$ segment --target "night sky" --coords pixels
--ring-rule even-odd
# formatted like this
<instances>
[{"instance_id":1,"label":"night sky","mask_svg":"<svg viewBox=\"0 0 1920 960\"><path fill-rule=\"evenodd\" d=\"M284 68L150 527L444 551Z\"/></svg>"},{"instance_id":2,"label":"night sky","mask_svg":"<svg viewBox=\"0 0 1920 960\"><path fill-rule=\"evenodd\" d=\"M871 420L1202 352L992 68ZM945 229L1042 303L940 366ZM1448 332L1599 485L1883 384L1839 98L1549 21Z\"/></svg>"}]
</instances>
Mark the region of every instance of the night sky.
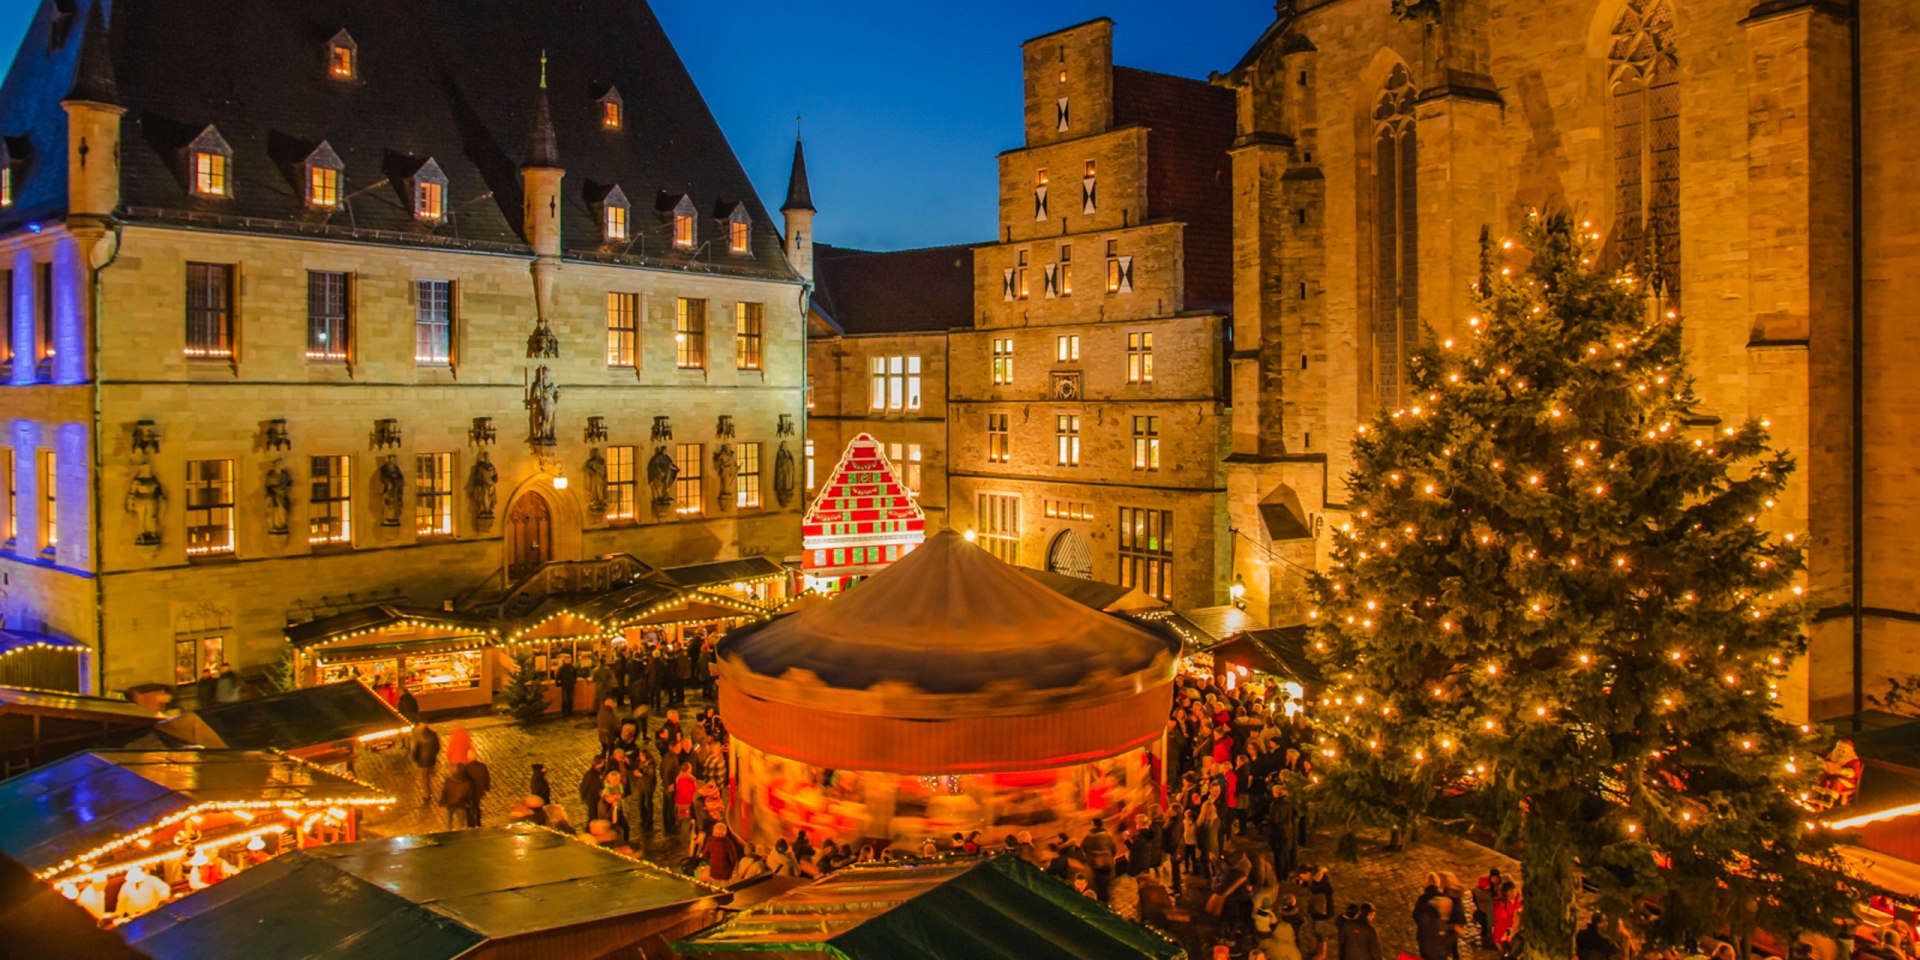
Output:
<instances>
[{"instance_id":1,"label":"night sky","mask_svg":"<svg viewBox=\"0 0 1920 960\"><path fill-rule=\"evenodd\" d=\"M819 238L824 242L882 250L988 240L996 232L996 154L1021 144L1020 42L1032 36L1104 15L1114 18L1116 63L1197 78L1231 67L1272 20L1272 0L1199 0L1178 4L1140 0L969 0L963 4L906 0L654 0L653 6L767 205L776 208L784 195L796 114L804 116ZM0 0L0 51L14 51L38 0Z\"/></svg>"}]
</instances>

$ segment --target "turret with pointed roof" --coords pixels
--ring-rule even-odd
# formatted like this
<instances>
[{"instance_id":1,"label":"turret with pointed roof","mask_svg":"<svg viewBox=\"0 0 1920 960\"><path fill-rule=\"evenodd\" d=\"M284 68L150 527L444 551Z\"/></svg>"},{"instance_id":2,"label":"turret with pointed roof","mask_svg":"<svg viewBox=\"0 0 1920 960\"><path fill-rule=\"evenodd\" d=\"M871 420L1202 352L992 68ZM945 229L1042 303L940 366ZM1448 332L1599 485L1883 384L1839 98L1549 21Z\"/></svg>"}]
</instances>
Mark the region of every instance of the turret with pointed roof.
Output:
<instances>
[{"instance_id":1,"label":"turret with pointed roof","mask_svg":"<svg viewBox=\"0 0 1920 960\"><path fill-rule=\"evenodd\" d=\"M815 212L815 208L812 202L802 140L797 135L790 176L789 188L786 200L782 208L782 212L797 211Z\"/></svg>"},{"instance_id":2,"label":"turret with pointed roof","mask_svg":"<svg viewBox=\"0 0 1920 960\"><path fill-rule=\"evenodd\" d=\"M522 168L560 168L557 146L557 138L553 124L547 87L546 54L542 52L540 82L537 92L533 118L529 133L528 153Z\"/></svg>"},{"instance_id":3,"label":"turret with pointed roof","mask_svg":"<svg viewBox=\"0 0 1920 960\"><path fill-rule=\"evenodd\" d=\"M106 0L94 0L90 7L84 29L76 65L73 83L64 100L93 103L108 106L119 106L119 97L111 59L105 13Z\"/></svg>"},{"instance_id":4,"label":"turret with pointed roof","mask_svg":"<svg viewBox=\"0 0 1920 960\"><path fill-rule=\"evenodd\" d=\"M797 133L788 193L782 208L786 227L785 252L789 263L802 278L811 283L814 278L814 260L812 227L815 210L811 197L802 141Z\"/></svg>"}]
</instances>

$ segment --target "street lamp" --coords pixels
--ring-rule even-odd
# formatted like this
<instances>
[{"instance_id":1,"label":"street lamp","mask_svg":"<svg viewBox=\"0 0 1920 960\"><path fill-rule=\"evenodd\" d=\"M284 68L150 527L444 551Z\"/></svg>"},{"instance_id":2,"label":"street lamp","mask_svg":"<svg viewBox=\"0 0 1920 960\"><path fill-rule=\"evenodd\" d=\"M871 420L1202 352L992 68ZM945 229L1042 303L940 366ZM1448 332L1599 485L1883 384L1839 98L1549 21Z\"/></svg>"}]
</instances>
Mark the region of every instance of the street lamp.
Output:
<instances>
[{"instance_id":1,"label":"street lamp","mask_svg":"<svg viewBox=\"0 0 1920 960\"><path fill-rule=\"evenodd\" d=\"M1240 610L1245 610L1247 605L1246 599L1247 587L1242 575L1236 574L1230 586L1229 594L1234 608Z\"/></svg>"}]
</instances>

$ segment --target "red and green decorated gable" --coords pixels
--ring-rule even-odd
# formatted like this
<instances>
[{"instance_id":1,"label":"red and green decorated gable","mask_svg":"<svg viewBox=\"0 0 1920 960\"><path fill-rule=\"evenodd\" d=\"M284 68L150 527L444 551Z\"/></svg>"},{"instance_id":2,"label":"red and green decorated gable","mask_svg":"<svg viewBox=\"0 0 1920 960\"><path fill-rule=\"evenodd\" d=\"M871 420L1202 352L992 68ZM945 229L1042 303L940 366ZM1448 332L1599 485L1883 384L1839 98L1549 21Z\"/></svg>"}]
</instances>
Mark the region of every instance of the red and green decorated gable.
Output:
<instances>
[{"instance_id":1,"label":"red and green decorated gable","mask_svg":"<svg viewBox=\"0 0 1920 960\"><path fill-rule=\"evenodd\" d=\"M925 514L882 451L880 443L864 432L852 440L803 519L803 569L812 576L867 576L904 555L925 540Z\"/></svg>"}]
</instances>

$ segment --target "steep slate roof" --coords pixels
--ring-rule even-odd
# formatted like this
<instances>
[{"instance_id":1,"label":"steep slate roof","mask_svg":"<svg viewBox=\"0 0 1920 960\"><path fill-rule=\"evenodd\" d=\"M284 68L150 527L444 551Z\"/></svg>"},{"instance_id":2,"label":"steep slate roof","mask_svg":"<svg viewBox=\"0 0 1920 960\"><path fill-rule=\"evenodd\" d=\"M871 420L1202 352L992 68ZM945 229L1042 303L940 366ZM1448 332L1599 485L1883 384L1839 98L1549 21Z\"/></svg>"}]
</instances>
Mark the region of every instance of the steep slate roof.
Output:
<instances>
[{"instance_id":1,"label":"steep slate roof","mask_svg":"<svg viewBox=\"0 0 1920 960\"><path fill-rule=\"evenodd\" d=\"M645 258L646 263L792 279L775 227L660 24L640 0L337 0L323 4L262 0L142 0L110 5L107 32L118 102L129 109L123 124L123 215L130 220L189 222L217 228L523 252L520 165L529 156L542 53L546 51L557 159L567 172L563 187L563 247L570 256ZM73 88L84 29L44 0L0 89L0 133L32 145L13 207L0 213L0 232L64 214L67 146L60 100ZM687 194L702 211L741 201L755 224L750 255L727 255L718 224L700 223L701 249L672 251L669 224L636 216L634 244L604 252L590 198L616 182L632 195ZM211 123L233 148L233 198L203 201L188 194L183 149ZM324 140L344 159L343 209L328 215L303 209L297 162ZM447 222L431 229L411 217L409 175L431 156L447 176ZM327 41L345 27L358 44L357 78L343 81L327 73ZM600 127L597 99L614 85L626 93L626 122L618 131Z\"/></svg>"},{"instance_id":2,"label":"steep slate roof","mask_svg":"<svg viewBox=\"0 0 1920 960\"><path fill-rule=\"evenodd\" d=\"M803 143L800 139L796 138L787 197L782 206L782 211L814 211L804 154Z\"/></svg>"},{"instance_id":3,"label":"steep slate roof","mask_svg":"<svg viewBox=\"0 0 1920 960\"><path fill-rule=\"evenodd\" d=\"M880 333L940 332L972 326L973 256L972 246L939 247L893 252L874 252L819 244L815 248L816 287L813 306L849 334Z\"/></svg>"},{"instance_id":4,"label":"steep slate roof","mask_svg":"<svg viewBox=\"0 0 1920 960\"><path fill-rule=\"evenodd\" d=\"M1113 67L1114 126L1141 124L1151 128L1148 143L1148 218L1185 221L1186 306L1190 310L1230 310L1232 298L1232 177L1228 153L1235 136L1235 97L1233 91L1201 81L1126 67Z\"/></svg>"}]
</instances>

